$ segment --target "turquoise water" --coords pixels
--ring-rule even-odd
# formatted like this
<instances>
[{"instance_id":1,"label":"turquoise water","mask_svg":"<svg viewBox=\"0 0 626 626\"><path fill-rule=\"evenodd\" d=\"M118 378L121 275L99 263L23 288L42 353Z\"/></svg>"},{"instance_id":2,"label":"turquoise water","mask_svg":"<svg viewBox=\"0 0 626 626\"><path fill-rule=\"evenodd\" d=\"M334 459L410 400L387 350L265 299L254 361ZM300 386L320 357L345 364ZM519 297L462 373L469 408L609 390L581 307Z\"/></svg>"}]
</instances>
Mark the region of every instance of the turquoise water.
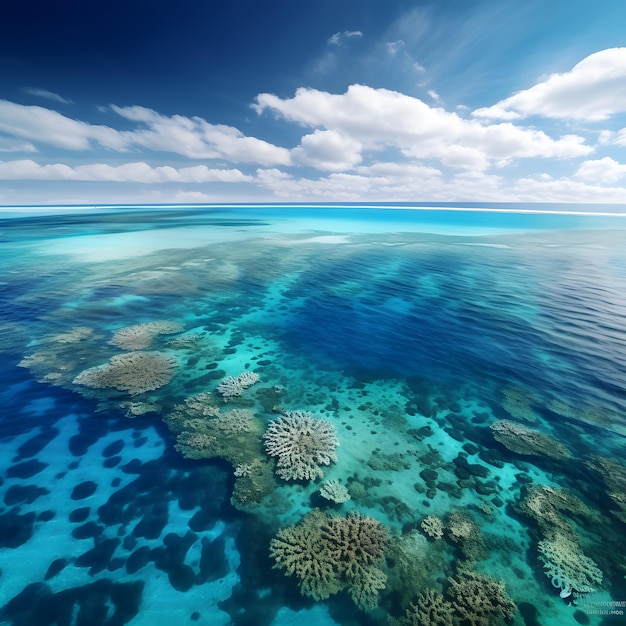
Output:
<instances>
[{"instance_id":1,"label":"turquoise water","mask_svg":"<svg viewBox=\"0 0 626 626\"><path fill-rule=\"evenodd\" d=\"M626 216L538 213L313 207L98 208L0 214L0 366L2 370L0 448L0 621L15 625L116 624L284 625L304 621L322 625L423 623L415 614L434 593L450 624L622 624L626 600L626 464ZM289 440L291 431L277 434L297 451L282 456L272 448L269 435L281 422L309 416L333 436ZM281 467L312 448L326 446L305 479L287 479ZM259 376L230 397L223 386L247 372ZM319 492L328 482L350 499L334 503ZM331 532L345 523L344 546Z\"/></svg>"}]
</instances>

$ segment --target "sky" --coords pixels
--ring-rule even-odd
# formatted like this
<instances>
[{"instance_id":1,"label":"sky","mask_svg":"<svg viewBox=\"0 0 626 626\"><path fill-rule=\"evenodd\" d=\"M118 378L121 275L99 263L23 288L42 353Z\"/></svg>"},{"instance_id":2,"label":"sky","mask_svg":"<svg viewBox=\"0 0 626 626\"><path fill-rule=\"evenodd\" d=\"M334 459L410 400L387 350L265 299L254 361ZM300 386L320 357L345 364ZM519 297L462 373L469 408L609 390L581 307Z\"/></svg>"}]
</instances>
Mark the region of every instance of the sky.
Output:
<instances>
[{"instance_id":1,"label":"sky","mask_svg":"<svg viewBox=\"0 0 626 626\"><path fill-rule=\"evenodd\" d=\"M549 202L626 204L626 2L620 0L346 0L29 0L6 3L0 23L0 205L39 204L282 202Z\"/></svg>"}]
</instances>

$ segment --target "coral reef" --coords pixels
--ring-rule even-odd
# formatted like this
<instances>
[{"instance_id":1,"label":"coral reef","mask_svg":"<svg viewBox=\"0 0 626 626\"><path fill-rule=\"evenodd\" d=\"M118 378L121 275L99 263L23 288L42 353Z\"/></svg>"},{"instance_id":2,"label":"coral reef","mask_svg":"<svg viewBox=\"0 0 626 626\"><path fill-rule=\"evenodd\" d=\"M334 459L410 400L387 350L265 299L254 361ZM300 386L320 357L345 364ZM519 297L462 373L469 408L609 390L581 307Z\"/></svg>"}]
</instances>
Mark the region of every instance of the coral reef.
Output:
<instances>
[{"instance_id":1,"label":"coral reef","mask_svg":"<svg viewBox=\"0 0 626 626\"><path fill-rule=\"evenodd\" d=\"M184 431L177 436L177 443L173 447L187 458L192 459L201 459L213 456L212 451L216 438L204 433L188 431Z\"/></svg>"},{"instance_id":2,"label":"coral reef","mask_svg":"<svg viewBox=\"0 0 626 626\"><path fill-rule=\"evenodd\" d=\"M245 372L236 377L229 376L220 383L217 388L217 392L227 401L231 398L241 396L244 391L259 381L259 375L253 372Z\"/></svg>"},{"instance_id":3,"label":"coral reef","mask_svg":"<svg viewBox=\"0 0 626 626\"><path fill-rule=\"evenodd\" d=\"M250 411L246 409L233 409L217 415L214 421L212 421L212 426L216 429L222 431L225 435L240 433L249 433L255 431L254 414Z\"/></svg>"},{"instance_id":4,"label":"coral reef","mask_svg":"<svg viewBox=\"0 0 626 626\"><path fill-rule=\"evenodd\" d=\"M277 457L277 464L276 469L279 476L285 480L309 480L323 477L323 472L320 465L328 465L332 462L337 462L335 448L339 445L334 426L326 420L315 418L310 412L296 411L287 411L283 416L271 421L264 436L265 449L269 456Z\"/></svg>"},{"instance_id":5,"label":"coral reef","mask_svg":"<svg viewBox=\"0 0 626 626\"><path fill-rule=\"evenodd\" d=\"M389 626L457 626L459 623L452 604L446 600L440 592L434 589L428 589L420 595L415 603L410 605L406 611L404 617L389 620Z\"/></svg>"},{"instance_id":6,"label":"coral reef","mask_svg":"<svg viewBox=\"0 0 626 626\"><path fill-rule=\"evenodd\" d=\"M348 501L351 497L346 487L342 485L336 480L330 480L323 483L319 490L319 494L324 498L338 504Z\"/></svg>"},{"instance_id":7,"label":"coral reef","mask_svg":"<svg viewBox=\"0 0 626 626\"><path fill-rule=\"evenodd\" d=\"M467 513L452 513L447 520L447 529L449 538L458 545L461 552L464 558L473 561L484 559L488 556L486 548L481 534L480 529L472 517Z\"/></svg>"},{"instance_id":8,"label":"coral reef","mask_svg":"<svg viewBox=\"0 0 626 626\"><path fill-rule=\"evenodd\" d=\"M508 420L500 420L491 424L491 428L494 439L516 454L547 457L555 459L562 459L570 457L571 455L567 448L553 438L545 434Z\"/></svg>"},{"instance_id":9,"label":"coral reef","mask_svg":"<svg viewBox=\"0 0 626 626\"><path fill-rule=\"evenodd\" d=\"M177 322L171 321L154 321L131 326L120 329L114 333L109 343L123 350L144 350L150 347L156 336L162 334L175 334L183 331L184 327Z\"/></svg>"},{"instance_id":10,"label":"coral reef","mask_svg":"<svg viewBox=\"0 0 626 626\"><path fill-rule=\"evenodd\" d=\"M445 557L446 545L444 541L429 541L423 533L415 528L401 536L393 536L386 551L388 567L388 583L387 588L393 590L394 598L394 605L400 610L407 608L414 600L416 596L431 587L447 566Z\"/></svg>"},{"instance_id":11,"label":"coral reef","mask_svg":"<svg viewBox=\"0 0 626 626\"><path fill-rule=\"evenodd\" d=\"M502 391L503 399L501 405L513 418L531 423L535 423L539 421L539 416L532 406L539 404L540 400L532 391L511 385L507 385Z\"/></svg>"},{"instance_id":12,"label":"coral reef","mask_svg":"<svg viewBox=\"0 0 626 626\"><path fill-rule=\"evenodd\" d=\"M467 568L460 568L457 574L457 578L449 578L448 581L450 586L448 592L452 605L462 624L469 626L495 626L511 622L514 618L517 611L516 606L506 593L504 584L488 576L473 571Z\"/></svg>"},{"instance_id":13,"label":"coral reef","mask_svg":"<svg viewBox=\"0 0 626 626\"><path fill-rule=\"evenodd\" d=\"M599 512L586 504L579 498L565 489L557 489L551 486L543 485L529 485L525 490L523 497L519 503L515 505L515 509L520 513L534 520L537 524L540 535L545 538L553 538L557 533L569 537L572 541L577 541L577 535L574 527L568 518L576 518L587 524L595 524L602 523L602 517Z\"/></svg>"},{"instance_id":14,"label":"coral reef","mask_svg":"<svg viewBox=\"0 0 626 626\"><path fill-rule=\"evenodd\" d=\"M155 351L135 351L111 357L108 363L85 370L73 379L73 384L99 389L114 389L127 392L133 396L157 389L169 383L173 378L177 364L174 358L164 353Z\"/></svg>"},{"instance_id":15,"label":"coral reef","mask_svg":"<svg viewBox=\"0 0 626 626\"><path fill-rule=\"evenodd\" d=\"M603 576L596 564L592 559L584 555L578 543L566 536L557 533L553 538L540 541L538 547L540 553L539 558L543 563L545 572L554 587L561 590L561 597L566 597L574 593L589 593L594 591L596 586L601 584Z\"/></svg>"},{"instance_id":16,"label":"coral reef","mask_svg":"<svg viewBox=\"0 0 626 626\"><path fill-rule=\"evenodd\" d=\"M585 465L596 473L602 481L607 495L615 506L615 510L608 511L622 523L626 524L626 465L620 463L614 459L598 456L594 456L585 462Z\"/></svg>"},{"instance_id":17,"label":"coral reef","mask_svg":"<svg viewBox=\"0 0 626 626\"><path fill-rule=\"evenodd\" d=\"M438 517L434 515L427 515L421 523L421 527L425 534L434 539L439 539L443 537L444 533L444 525L442 520Z\"/></svg>"},{"instance_id":18,"label":"coral reef","mask_svg":"<svg viewBox=\"0 0 626 626\"><path fill-rule=\"evenodd\" d=\"M327 598L345 589L356 605L363 609L376 608L378 601L378 592L386 586L386 574L377 566L382 564L389 537L387 530L379 521L352 511L347 517L334 517L314 509L298 524L278 531L270 546L270 555L276 562L274 567L283 570L297 578L301 592L318 600Z\"/></svg>"}]
</instances>

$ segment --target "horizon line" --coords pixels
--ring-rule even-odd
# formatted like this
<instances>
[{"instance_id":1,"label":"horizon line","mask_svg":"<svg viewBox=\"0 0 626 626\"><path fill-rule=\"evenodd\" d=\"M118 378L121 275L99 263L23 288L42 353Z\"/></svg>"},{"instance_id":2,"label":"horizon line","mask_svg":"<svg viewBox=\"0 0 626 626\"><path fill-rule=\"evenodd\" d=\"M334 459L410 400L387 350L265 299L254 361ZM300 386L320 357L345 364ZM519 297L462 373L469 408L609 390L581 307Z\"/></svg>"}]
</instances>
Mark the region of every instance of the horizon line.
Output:
<instances>
[{"instance_id":1,"label":"horizon line","mask_svg":"<svg viewBox=\"0 0 626 626\"><path fill-rule=\"evenodd\" d=\"M501 207L479 206L449 206L455 203L422 204L402 203L276 203L269 202L248 203L145 203L131 204L109 203L54 204L10 205L0 205L0 212L8 210L19 211L52 209L85 210L102 208L107 209L156 209L249 208L288 208L366 209L393 210L440 211L494 213L532 214L615 217L626 217L626 205L608 203L591 205L599 207L624 207L624 212L606 211L588 211L524 208L514 208L505 206L524 204L519 202L503 203ZM576 206L572 203L544 203L538 202L527 204L546 206ZM500 204L488 202L484 204Z\"/></svg>"}]
</instances>

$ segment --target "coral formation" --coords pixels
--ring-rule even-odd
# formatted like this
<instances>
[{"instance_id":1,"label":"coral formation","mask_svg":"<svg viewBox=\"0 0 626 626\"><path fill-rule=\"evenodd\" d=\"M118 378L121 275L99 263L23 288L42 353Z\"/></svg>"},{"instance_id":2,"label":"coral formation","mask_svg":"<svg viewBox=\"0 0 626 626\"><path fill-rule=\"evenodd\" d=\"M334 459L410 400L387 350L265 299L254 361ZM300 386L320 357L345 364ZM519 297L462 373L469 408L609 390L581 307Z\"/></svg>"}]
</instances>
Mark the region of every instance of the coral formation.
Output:
<instances>
[{"instance_id":1,"label":"coral formation","mask_svg":"<svg viewBox=\"0 0 626 626\"><path fill-rule=\"evenodd\" d=\"M350 495L346 487L342 485L336 480L330 480L323 483L319 490L320 495L327 500L340 504L350 500Z\"/></svg>"},{"instance_id":2,"label":"coral formation","mask_svg":"<svg viewBox=\"0 0 626 626\"><path fill-rule=\"evenodd\" d=\"M589 593L595 590L595 586L600 585L603 577L602 573L592 559L584 555L578 543L567 536L557 533L553 538L540 541L538 547L540 553L539 558L543 562L545 572L554 587L560 589L562 597L566 597L574 593Z\"/></svg>"},{"instance_id":3,"label":"coral formation","mask_svg":"<svg viewBox=\"0 0 626 626\"><path fill-rule=\"evenodd\" d=\"M255 429L254 418L254 414L250 411L246 409L235 409L219 414L212 423L212 426L216 429L222 431L225 435L240 433L250 433Z\"/></svg>"},{"instance_id":4,"label":"coral formation","mask_svg":"<svg viewBox=\"0 0 626 626\"><path fill-rule=\"evenodd\" d=\"M192 459L200 459L212 456L211 451L215 442L215 438L204 433L189 431L184 431L177 436L177 442L174 448L187 458Z\"/></svg>"},{"instance_id":5,"label":"coral formation","mask_svg":"<svg viewBox=\"0 0 626 626\"><path fill-rule=\"evenodd\" d=\"M444 533L444 525L441 519L434 515L427 515L421 523L421 527L425 534L434 539L439 539L443 537Z\"/></svg>"},{"instance_id":6,"label":"coral formation","mask_svg":"<svg viewBox=\"0 0 626 626\"><path fill-rule=\"evenodd\" d=\"M532 406L540 403L539 398L529 390L511 385L507 385L502 391L504 398L501 405L513 418L531 423L535 423L539 421L539 416Z\"/></svg>"},{"instance_id":7,"label":"coral formation","mask_svg":"<svg viewBox=\"0 0 626 626\"><path fill-rule=\"evenodd\" d=\"M571 456L567 448L553 438L545 434L508 420L500 420L491 424L491 428L494 439L503 445L509 450L521 455L542 456L557 459L567 458Z\"/></svg>"},{"instance_id":8,"label":"coral formation","mask_svg":"<svg viewBox=\"0 0 626 626\"><path fill-rule=\"evenodd\" d=\"M447 520L447 529L449 538L458 545L464 558L469 560L474 561L486 558L487 552L479 527L469 513L452 513Z\"/></svg>"},{"instance_id":9,"label":"coral formation","mask_svg":"<svg viewBox=\"0 0 626 626\"><path fill-rule=\"evenodd\" d=\"M169 383L173 378L177 364L174 358L164 353L155 351L135 351L111 357L108 363L85 370L73 379L73 384L99 389L114 389L127 392L133 396L157 389Z\"/></svg>"},{"instance_id":10,"label":"coral formation","mask_svg":"<svg viewBox=\"0 0 626 626\"><path fill-rule=\"evenodd\" d=\"M336 517L314 510L296 525L280 530L270 544L270 554L276 562L274 567L283 570L297 578L301 592L318 600L325 599L345 589L358 607L371 610L378 604L378 592L386 586L386 574L378 567L382 562L389 539L388 531L379 521L352 511L347 517Z\"/></svg>"},{"instance_id":11,"label":"coral formation","mask_svg":"<svg viewBox=\"0 0 626 626\"><path fill-rule=\"evenodd\" d=\"M455 626L459 623L452 604L446 600L440 592L432 588L426 590L420 595L415 603L410 605L402 618L390 620L390 626Z\"/></svg>"},{"instance_id":12,"label":"coral formation","mask_svg":"<svg viewBox=\"0 0 626 626\"><path fill-rule=\"evenodd\" d=\"M283 416L271 421L264 436L265 449L269 456L277 457L277 474L285 480L309 480L323 477L323 472L320 465L328 465L332 462L337 462L335 448L339 445L334 426L328 421L314 417L310 412L300 411L287 411Z\"/></svg>"},{"instance_id":13,"label":"coral formation","mask_svg":"<svg viewBox=\"0 0 626 626\"><path fill-rule=\"evenodd\" d=\"M567 518L577 518L587 524L597 524L602 522L602 516L594 509L586 504L579 498L565 489L557 489L551 486L543 485L530 485L525 490L524 496L514 508L519 512L534 520L537 524L541 536L545 538L552 538L558 533L566 536L577 542L577 535L573 525Z\"/></svg>"},{"instance_id":14,"label":"coral formation","mask_svg":"<svg viewBox=\"0 0 626 626\"><path fill-rule=\"evenodd\" d=\"M609 511L612 514L621 522L626 524L626 465L620 463L614 459L599 456L595 456L585 462L586 466L594 471L602 480L607 495L615 506L615 510Z\"/></svg>"},{"instance_id":15,"label":"coral formation","mask_svg":"<svg viewBox=\"0 0 626 626\"><path fill-rule=\"evenodd\" d=\"M506 593L504 584L488 576L473 571L467 568L460 568L456 578L449 578L448 581L450 586L448 591L452 605L462 624L469 626L494 626L511 622L515 616L517 610L516 606Z\"/></svg>"},{"instance_id":16,"label":"coral formation","mask_svg":"<svg viewBox=\"0 0 626 626\"><path fill-rule=\"evenodd\" d=\"M123 328L115 332L109 343L124 350L144 350L150 347L155 337L161 334L175 334L183 331L184 327L177 322L171 321L154 321Z\"/></svg>"},{"instance_id":17,"label":"coral formation","mask_svg":"<svg viewBox=\"0 0 626 626\"><path fill-rule=\"evenodd\" d=\"M231 398L241 396L244 391L259 381L259 375L253 372L245 372L236 377L229 376L220 383L217 388L217 392L227 401Z\"/></svg>"}]
</instances>

